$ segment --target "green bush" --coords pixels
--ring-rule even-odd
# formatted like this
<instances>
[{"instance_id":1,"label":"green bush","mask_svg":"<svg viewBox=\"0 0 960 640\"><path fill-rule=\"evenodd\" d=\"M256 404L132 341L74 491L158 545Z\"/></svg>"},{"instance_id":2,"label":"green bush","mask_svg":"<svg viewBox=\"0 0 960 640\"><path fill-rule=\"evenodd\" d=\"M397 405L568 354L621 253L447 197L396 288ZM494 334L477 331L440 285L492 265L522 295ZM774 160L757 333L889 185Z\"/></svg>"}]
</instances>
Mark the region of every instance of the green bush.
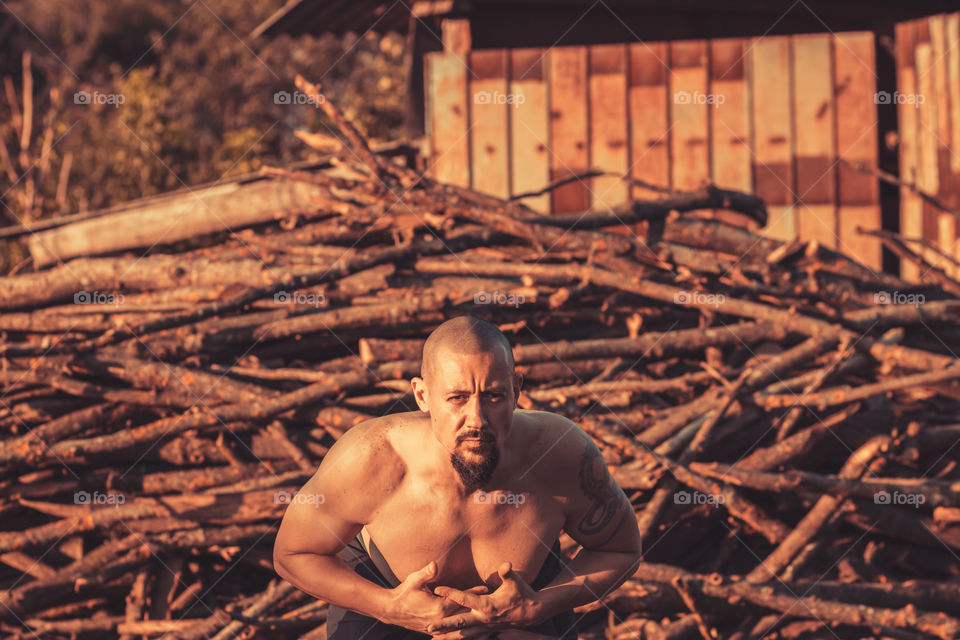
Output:
<instances>
[{"instance_id":1,"label":"green bush","mask_svg":"<svg viewBox=\"0 0 960 640\"><path fill-rule=\"evenodd\" d=\"M22 134L9 99L0 100L0 138L9 152L11 168L0 166L1 211L8 224L105 207L128 200L253 171L266 164L277 166L316 156L292 134L299 129L328 133L330 125L321 111L308 104L277 104L273 96L279 91L294 92L293 79L297 72L314 82L322 79L323 91L372 139L400 138L404 103L404 38L397 34L286 36L249 42L248 33L284 2L222 0L191 2L140 0L10 0L7 5L14 16L12 37L4 38L1 69L23 110L22 53L30 51L33 82L33 125L28 146L20 150ZM8 245L3 257L6 272L24 253ZM58 202L57 191L65 161L70 165L69 178Z\"/></svg>"}]
</instances>

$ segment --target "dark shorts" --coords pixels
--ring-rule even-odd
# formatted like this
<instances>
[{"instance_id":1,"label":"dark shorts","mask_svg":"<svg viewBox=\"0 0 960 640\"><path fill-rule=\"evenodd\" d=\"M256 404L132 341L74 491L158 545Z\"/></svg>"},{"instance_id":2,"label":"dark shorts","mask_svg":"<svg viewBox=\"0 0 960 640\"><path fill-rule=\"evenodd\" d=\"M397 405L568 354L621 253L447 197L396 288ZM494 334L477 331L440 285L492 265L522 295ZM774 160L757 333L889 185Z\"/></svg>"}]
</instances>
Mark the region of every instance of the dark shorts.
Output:
<instances>
[{"instance_id":1,"label":"dark shorts","mask_svg":"<svg viewBox=\"0 0 960 640\"><path fill-rule=\"evenodd\" d=\"M431 636L394 625L389 625L370 617L330 604L327 619L327 640L429 640ZM385 588L391 588L368 555L358 536L338 554L360 576ZM563 640L577 640L578 632L573 611L569 610L555 616L542 624L523 629L532 632L547 635ZM563 568L560 543L558 539L553 545L539 573L531 585L533 589L539 590L551 582Z\"/></svg>"}]
</instances>

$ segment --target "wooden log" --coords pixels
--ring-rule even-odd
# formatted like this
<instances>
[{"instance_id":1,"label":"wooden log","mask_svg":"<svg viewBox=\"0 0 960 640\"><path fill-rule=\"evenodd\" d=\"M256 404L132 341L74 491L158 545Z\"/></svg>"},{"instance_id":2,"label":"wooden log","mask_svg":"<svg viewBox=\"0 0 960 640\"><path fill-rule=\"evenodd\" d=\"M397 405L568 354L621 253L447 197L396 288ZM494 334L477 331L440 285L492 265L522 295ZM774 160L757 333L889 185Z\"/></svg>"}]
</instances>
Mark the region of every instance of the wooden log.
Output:
<instances>
[{"instance_id":1,"label":"wooden log","mask_svg":"<svg viewBox=\"0 0 960 640\"><path fill-rule=\"evenodd\" d=\"M727 313L760 321L772 321L782 328L809 336L818 335L841 339L859 340L857 344L878 358L897 358L902 366L920 369L948 365L952 362L951 358L903 347L891 348L868 337L863 338L843 328L812 317L791 313L754 302L727 297L695 296L683 289L660 283L630 279L593 267L561 267L538 265L525 267L528 274L534 277L540 274L559 279L565 271L572 277L572 272L589 277L592 283L641 295L649 298L700 309ZM502 275L507 269L498 269L496 265L486 265L475 263L460 267L448 261L426 263L421 260L418 264L418 269L444 270L448 272L461 272L460 269L474 269L487 275Z\"/></svg>"},{"instance_id":2,"label":"wooden log","mask_svg":"<svg viewBox=\"0 0 960 640\"><path fill-rule=\"evenodd\" d=\"M851 345L844 343L830 363L819 371L817 377L806 386L800 396L791 406L788 412L777 418L771 428L777 428L777 440L784 440L807 408L805 402L808 397L819 390L829 376L833 374L852 353L853 349Z\"/></svg>"},{"instance_id":3,"label":"wooden log","mask_svg":"<svg viewBox=\"0 0 960 640\"><path fill-rule=\"evenodd\" d=\"M368 365L394 360L416 360L420 358L424 339L395 339L395 340L367 337L359 339L358 350L361 360Z\"/></svg>"},{"instance_id":4,"label":"wooden log","mask_svg":"<svg viewBox=\"0 0 960 640\"><path fill-rule=\"evenodd\" d=\"M803 402L822 409L872 397L876 395L943 380L950 380L960 377L960 366L952 366L945 369L928 373L916 374L854 388L846 387L839 387L805 395ZM779 407L793 405L796 396L756 394L753 401L767 408Z\"/></svg>"},{"instance_id":5,"label":"wooden log","mask_svg":"<svg viewBox=\"0 0 960 640\"><path fill-rule=\"evenodd\" d=\"M682 191L656 201L632 201L610 207L610 209L532 218L527 222L570 229L592 229L666 218L673 210L681 213L711 208L721 208L741 213L757 223L765 222L767 214L764 201L744 192L721 188L711 184L699 188Z\"/></svg>"},{"instance_id":6,"label":"wooden log","mask_svg":"<svg viewBox=\"0 0 960 640\"><path fill-rule=\"evenodd\" d=\"M765 448L755 450L745 457L737 462L737 467L749 470L770 470L805 454L816 442L830 431L845 423L850 417L858 413L862 407L862 403L852 403L842 409L804 429L779 441L775 444Z\"/></svg>"},{"instance_id":7,"label":"wooden log","mask_svg":"<svg viewBox=\"0 0 960 640\"><path fill-rule=\"evenodd\" d=\"M149 570L143 569L138 573L130 592L127 597L125 602L124 623L132 623L140 621L146 602L146 595L147 585L150 575ZM122 640L133 640L134 636L131 634L125 634L121 636Z\"/></svg>"},{"instance_id":8,"label":"wooden log","mask_svg":"<svg viewBox=\"0 0 960 640\"><path fill-rule=\"evenodd\" d=\"M856 230L858 234L878 237L883 245L889 249L900 259L916 265L922 281L928 281L938 284L946 291L955 296L960 295L960 284L943 269L934 264L930 264L920 255L911 250L903 243L879 230L870 231L858 226Z\"/></svg>"},{"instance_id":9,"label":"wooden log","mask_svg":"<svg viewBox=\"0 0 960 640\"><path fill-rule=\"evenodd\" d=\"M319 208L318 200L328 195L321 187L296 181L280 180L261 180L245 184L231 183L189 192L163 202L145 204L139 209L109 214L31 235L28 241L30 253L39 268L76 257L153 246L160 237L168 243L228 229L236 229L281 218L292 213L308 213Z\"/></svg>"},{"instance_id":10,"label":"wooden log","mask_svg":"<svg viewBox=\"0 0 960 640\"><path fill-rule=\"evenodd\" d=\"M187 312L176 313L159 320L144 323L121 332L108 332L97 338L69 344L69 350L75 353L87 352L117 341L126 333L142 338L144 334L178 327L220 314L225 314L262 298L270 297L281 291L288 291L321 284L383 263L395 261L406 255L416 255L418 250L428 253L446 251L446 247L432 246L426 247L413 243L412 245L379 250L335 263L333 266L296 276L285 284L273 284L257 287L247 287L240 293L207 305L202 305ZM33 355L57 351L56 346L40 350L39 346L0 345L0 353L8 356Z\"/></svg>"},{"instance_id":11,"label":"wooden log","mask_svg":"<svg viewBox=\"0 0 960 640\"><path fill-rule=\"evenodd\" d=\"M960 504L960 494L955 482L921 479L867 478L862 479L842 476L833 476L795 470L786 470L776 474L739 469L738 467L713 463L706 465L702 463L692 463L690 469L711 477L719 477L733 484L765 491L802 490L828 493L836 496L869 499L878 504L894 504L891 500L900 499L902 504L952 507ZM890 498L891 494L898 494L898 498Z\"/></svg>"},{"instance_id":12,"label":"wooden log","mask_svg":"<svg viewBox=\"0 0 960 640\"><path fill-rule=\"evenodd\" d=\"M119 522L130 522L138 519L176 516L183 516L208 523L225 524L275 518L282 509L282 504L275 500L275 491L268 489L237 496L220 497L215 495L194 496L184 495L160 498L138 498L120 503L118 498L105 508L91 509L89 505L54 505L61 510L68 510L73 514L58 521L20 531L0 533L0 551L12 551L35 545L48 543L72 532L92 531ZM35 508L41 507L36 503L32 503Z\"/></svg>"},{"instance_id":13,"label":"wooden log","mask_svg":"<svg viewBox=\"0 0 960 640\"><path fill-rule=\"evenodd\" d=\"M566 398L590 395L603 394L614 391L628 391L632 393L659 393L671 390L689 390L695 385L715 379L709 372L696 372L679 377L666 380L620 380L612 382L594 382L563 387L535 390L526 392L528 396L538 401L543 402L553 399L563 402Z\"/></svg>"},{"instance_id":14,"label":"wooden log","mask_svg":"<svg viewBox=\"0 0 960 640\"><path fill-rule=\"evenodd\" d=\"M194 625L191 631L176 634L182 640L189 640L209 637L212 632L217 634L212 636L218 640L224 640L235 637L246 626L243 622L226 620L222 616L215 614L214 615ZM268 612L278 601L294 591L295 587L289 583L278 580L273 582L268 589L242 610L242 615L249 617L256 617Z\"/></svg>"},{"instance_id":15,"label":"wooden log","mask_svg":"<svg viewBox=\"0 0 960 640\"><path fill-rule=\"evenodd\" d=\"M758 564L747 576L747 580L754 582L765 582L775 578L780 570L786 566L789 562L816 533L829 517L833 515L842 504L842 500L829 496L820 497L816 504L790 534L766 559ZM889 445L890 437L879 436L872 439L851 454L840 471L841 476L852 478L860 477L868 468L870 460L884 447Z\"/></svg>"},{"instance_id":16,"label":"wooden log","mask_svg":"<svg viewBox=\"0 0 960 640\"><path fill-rule=\"evenodd\" d=\"M909 605L899 609L887 609L862 605L854 605L807 596L798 597L784 590L751 584L745 581L723 581L719 585L705 576L698 579L682 569L653 563L642 563L633 577L646 581L666 583L679 576L683 579L696 580L699 588L709 597L745 600L764 608L790 614L816 617L823 623L837 623L871 627L875 626L884 629L909 628L947 640L960 630L960 621L944 614L932 614Z\"/></svg>"},{"instance_id":17,"label":"wooden log","mask_svg":"<svg viewBox=\"0 0 960 640\"><path fill-rule=\"evenodd\" d=\"M386 167L382 164L380 158L372 152L366 140L359 132L350 120L345 117L338 107L321 93L321 85L308 82L298 73L295 79L295 85L317 104L345 136L352 149L371 172L373 176L381 180L385 178L387 173Z\"/></svg>"},{"instance_id":18,"label":"wooden log","mask_svg":"<svg viewBox=\"0 0 960 640\"><path fill-rule=\"evenodd\" d=\"M0 442L0 465L15 461L24 464L33 464L45 457L51 443L66 439L102 421L112 424L118 424L137 413L137 408L129 405L118 405L110 403L104 403L69 413L34 429L30 433L15 439L10 439Z\"/></svg>"}]
</instances>

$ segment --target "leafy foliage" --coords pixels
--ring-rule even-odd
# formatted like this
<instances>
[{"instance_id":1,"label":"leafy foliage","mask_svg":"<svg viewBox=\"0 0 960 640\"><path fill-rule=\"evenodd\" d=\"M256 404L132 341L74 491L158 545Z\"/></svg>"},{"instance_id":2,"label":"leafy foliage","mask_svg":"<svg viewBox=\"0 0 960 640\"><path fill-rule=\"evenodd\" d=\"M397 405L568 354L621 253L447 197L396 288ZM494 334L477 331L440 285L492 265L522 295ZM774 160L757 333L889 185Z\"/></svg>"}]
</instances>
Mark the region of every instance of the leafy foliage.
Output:
<instances>
[{"instance_id":1,"label":"leafy foliage","mask_svg":"<svg viewBox=\"0 0 960 640\"><path fill-rule=\"evenodd\" d=\"M9 14L0 21L13 36L3 38L0 72L5 76L5 100L0 100L0 140L7 152L0 148L0 212L7 224L28 223L41 218L99 208L136 198L254 171L265 164L282 165L314 155L293 134L298 129L331 133L330 124L315 105L297 102L292 78L299 72L312 81L322 81L324 91L373 139L400 138L405 93L404 38L398 34L357 34L249 39L248 33L283 4L283 0L183 0L9 0ZM24 253L8 244L4 255L6 272ZM33 124L25 137L23 128L29 110ZM276 92L286 92L294 98L285 104ZM21 63L26 53L30 67Z\"/></svg>"}]
</instances>

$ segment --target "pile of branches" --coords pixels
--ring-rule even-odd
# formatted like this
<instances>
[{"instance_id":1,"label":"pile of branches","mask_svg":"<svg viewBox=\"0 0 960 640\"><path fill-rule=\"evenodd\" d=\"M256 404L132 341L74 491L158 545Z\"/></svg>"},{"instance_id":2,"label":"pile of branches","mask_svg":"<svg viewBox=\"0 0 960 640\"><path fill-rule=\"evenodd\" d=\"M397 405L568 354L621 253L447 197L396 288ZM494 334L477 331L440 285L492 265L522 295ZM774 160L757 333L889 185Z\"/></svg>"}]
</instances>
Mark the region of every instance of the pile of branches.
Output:
<instances>
[{"instance_id":1,"label":"pile of branches","mask_svg":"<svg viewBox=\"0 0 960 640\"><path fill-rule=\"evenodd\" d=\"M336 171L270 170L270 180L307 182L324 196L291 217L216 235L190 248L159 244L140 255L94 255L0 279L0 518L0 629L5 637L322 638L327 606L278 579L272 568L272 541L287 503L346 429L375 416L417 409L409 390L425 336L447 318L470 313L495 323L510 337L524 384L520 407L561 413L580 424L599 444L612 473L633 501L644 542L644 563L621 589L579 610L582 637L723 638L883 637L952 639L960 636L960 494L957 490L959 374L958 284L928 268L935 281L917 287L813 242L781 242L750 231L767 223L765 206L755 197L710 186L605 211L543 216L521 204L442 184L373 152L329 99L319 101L341 131L320 141L336 149ZM316 96L318 88L300 80L300 90ZM885 237L916 259L906 242Z\"/></svg>"}]
</instances>

